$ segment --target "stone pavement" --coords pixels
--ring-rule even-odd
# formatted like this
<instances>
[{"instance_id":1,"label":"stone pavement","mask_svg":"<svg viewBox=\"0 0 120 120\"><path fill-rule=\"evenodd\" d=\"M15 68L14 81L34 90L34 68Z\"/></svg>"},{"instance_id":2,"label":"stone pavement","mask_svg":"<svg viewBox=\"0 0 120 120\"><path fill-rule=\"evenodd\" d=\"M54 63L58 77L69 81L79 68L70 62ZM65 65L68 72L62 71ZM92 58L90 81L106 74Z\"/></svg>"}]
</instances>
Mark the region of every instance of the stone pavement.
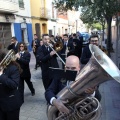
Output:
<instances>
[{"instance_id":1,"label":"stone pavement","mask_svg":"<svg viewBox=\"0 0 120 120\"><path fill-rule=\"evenodd\" d=\"M33 54L31 52L32 58L30 64L31 71L32 75L32 78L33 84L36 90L36 92L35 96L31 96L30 92L27 86L25 84L25 103L22 105L20 115L20 120L47 120L46 113L46 102L44 96L44 90L41 78L41 69L39 68L38 70L34 70L34 66L35 62ZM120 120L120 84L113 80L106 82L100 85L100 89L102 96L101 104L102 108L102 113L101 120ZM112 60L114 57L114 52L112 55Z\"/></svg>"}]
</instances>

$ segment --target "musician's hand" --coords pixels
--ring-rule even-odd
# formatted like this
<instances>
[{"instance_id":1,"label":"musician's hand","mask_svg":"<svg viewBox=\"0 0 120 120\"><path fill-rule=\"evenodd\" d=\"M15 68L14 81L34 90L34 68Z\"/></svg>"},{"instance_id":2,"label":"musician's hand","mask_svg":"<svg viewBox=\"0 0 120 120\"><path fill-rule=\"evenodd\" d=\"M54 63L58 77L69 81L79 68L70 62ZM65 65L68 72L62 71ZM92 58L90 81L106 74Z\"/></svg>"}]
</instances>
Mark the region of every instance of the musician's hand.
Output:
<instances>
[{"instance_id":1,"label":"musician's hand","mask_svg":"<svg viewBox=\"0 0 120 120\"><path fill-rule=\"evenodd\" d=\"M50 54L50 56L52 56L56 54L56 52L55 51L51 51Z\"/></svg>"},{"instance_id":2,"label":"musician's hand","mask_svg":"<svg viewBox=\"0 0 120 120\"><path fill-rule=\"evenodd\" d=\"M16 43L14 42L12 40L11 45Z\"/></svg>"},{"instance_id":3,"label":"musician's hand","mask_svg":"<svg viewBox=\"0 0 120 120\"><path fill-rule=\"evenodd\" d=\"M56 107L59 111L63 113L68 114L70 113L69 109L65 106L61 100L55 99L53 101L53 105L56 106Z\"/></svg>"},{"instance_id":4,"label":"musician's hand","mask_svg":"<svg viewBox=\"0 0 120 120\"><path fill-rule=\"evenodd\" d=\"M96 87L92 88L89 88L85 90L85 93L89 94L93 94L96 89Z\"/></svg>"},{"instance_id":5,"label":"musician's hand","mask_svg":"<svg viewBox=\"0 0 120 120\"><path fill-rule=\"evenodd\" d=\"M18 52L15 56L16 56L19 60L20 56Z\"/></svg>"}]
</instances>

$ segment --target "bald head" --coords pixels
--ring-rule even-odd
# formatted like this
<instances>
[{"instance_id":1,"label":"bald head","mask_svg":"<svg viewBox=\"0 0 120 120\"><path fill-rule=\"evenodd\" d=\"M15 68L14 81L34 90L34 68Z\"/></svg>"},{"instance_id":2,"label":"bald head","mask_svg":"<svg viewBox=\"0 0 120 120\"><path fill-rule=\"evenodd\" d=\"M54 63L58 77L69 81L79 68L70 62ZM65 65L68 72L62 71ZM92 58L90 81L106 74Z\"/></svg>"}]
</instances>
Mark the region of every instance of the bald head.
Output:
<instances>
[{"instance_id":1,"label":"bald head","mask_svg":"<svg viewBox=\"0 0 120 120\"><path fill-rule=\"evenodd\" d=\"M78 57L73 55L72 55L68 57L67 56L66 63L66 69L70 70L74 70L79 71L80 69L80 62Z\"/></svg>"}]
</instances>

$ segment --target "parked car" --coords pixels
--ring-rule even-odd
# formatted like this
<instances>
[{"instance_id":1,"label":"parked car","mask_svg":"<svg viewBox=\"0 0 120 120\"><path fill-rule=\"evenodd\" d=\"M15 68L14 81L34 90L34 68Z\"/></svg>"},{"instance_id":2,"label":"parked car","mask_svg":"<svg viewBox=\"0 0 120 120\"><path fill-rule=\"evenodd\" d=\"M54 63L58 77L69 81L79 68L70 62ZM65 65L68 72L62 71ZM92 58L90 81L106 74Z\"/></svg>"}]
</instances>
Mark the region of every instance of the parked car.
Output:
<instances>
[{"instance_id":1,"label":"parked car","mask_svg":"<svg viewBox=\"0 0 120 120\"><path fill-rule=\"evenodd\" d=\"M83 47L87 46L89 43L90 34L86 32L82 32L81 34L83 37Z\"/></svg>"}]
</instances>

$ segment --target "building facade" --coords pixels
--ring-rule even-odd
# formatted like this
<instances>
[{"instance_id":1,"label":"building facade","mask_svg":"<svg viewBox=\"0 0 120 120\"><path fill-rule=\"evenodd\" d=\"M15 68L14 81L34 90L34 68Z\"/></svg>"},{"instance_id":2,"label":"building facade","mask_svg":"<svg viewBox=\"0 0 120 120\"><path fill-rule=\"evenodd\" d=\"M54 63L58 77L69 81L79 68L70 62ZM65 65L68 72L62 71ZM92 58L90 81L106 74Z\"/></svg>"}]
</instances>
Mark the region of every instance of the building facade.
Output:
<instances>
[{"instance_id":1,"label":"building facade","mask_svg":"<svg viewBox=\"0 0 120 120\"><path fill-rule=\"evenodd\" d=\"M19 42L25 42L28 47L29 50L31 50L32 35L32 31L31 16L30 4L29 0L0 0L0 42L2 45L2 49L6 50L7 46L10 44L10 40L12 36L15 36Z\"/></svg>"},{"instance_id":2,"label":"building facade","mask_svg":"<svg viewBox=\"0 0 120 120\"><path fill-rule=\"evenodd\" d=\"M50 12L46 5L46 2L48 1L44 0L31 0L31 11L32 25L33 34L37 34L40 39L42 35L43 34L48 33L48 20L50 17Z\"/></svg>"},{"instance_id":3,"label":"building facade","mask_svg":"<svg viewBox=\"0 0 120 120\"><path fill-rule=\"evenodd\" d=\"M53 35L56 36L57 34L57 11L54 6L53 0L47 0L47 7L49 10L50 14L50 18L48 20L48 31L49 35Z\"/></svg>"}]
</instances>

